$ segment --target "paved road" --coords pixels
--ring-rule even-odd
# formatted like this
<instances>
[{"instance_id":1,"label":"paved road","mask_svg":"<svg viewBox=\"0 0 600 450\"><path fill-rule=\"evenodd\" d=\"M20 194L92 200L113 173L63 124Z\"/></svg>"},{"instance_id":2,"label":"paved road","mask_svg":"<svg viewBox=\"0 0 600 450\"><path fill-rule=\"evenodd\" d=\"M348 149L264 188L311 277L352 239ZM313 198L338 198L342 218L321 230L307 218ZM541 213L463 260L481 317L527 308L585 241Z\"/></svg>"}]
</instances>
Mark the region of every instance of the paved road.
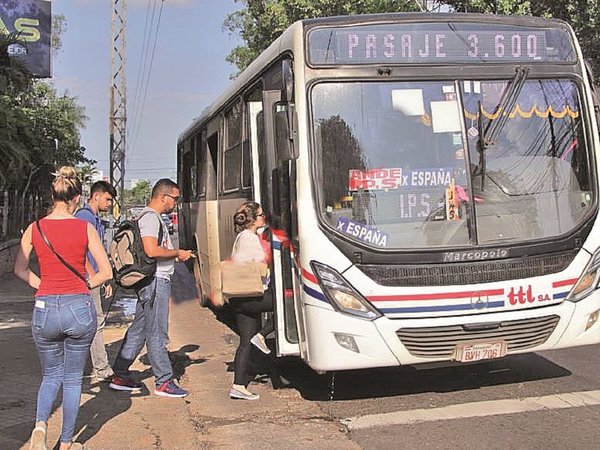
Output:
<instances>
[{"instance_id":1,"label":"paved road","mask_svg":"<svg viewBox=\"0 0 600 450\"><path fill-rule=\"evenodd\" d=\"M600 447L600 346L590 346L535 354L514 356L495 361L471 365L424 370L408 367L337 373L332 381L329 376L319 376L293 363L288 363L286 375L293 380L305 400L316 401L324 413L341 422L349 428L349 438L361 447L367 449L425 448L430 449L594 449Z\"/></svg>"}]
</instances>

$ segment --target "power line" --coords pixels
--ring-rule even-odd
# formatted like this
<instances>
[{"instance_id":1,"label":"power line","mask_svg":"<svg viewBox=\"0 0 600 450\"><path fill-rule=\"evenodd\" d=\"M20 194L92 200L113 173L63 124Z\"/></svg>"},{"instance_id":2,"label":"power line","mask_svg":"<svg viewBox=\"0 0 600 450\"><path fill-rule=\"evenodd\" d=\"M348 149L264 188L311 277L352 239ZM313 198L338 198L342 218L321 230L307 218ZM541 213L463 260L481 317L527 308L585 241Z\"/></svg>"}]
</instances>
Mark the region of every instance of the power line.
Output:
<instances>
[{"instance_id":1,"label":"power line","mask_svg":"<svg viewBox=\"0 0 600 450\"><path fill-rule=\"evenodd\" d=\"M134 119L130 127L132 138L135 134L134 130L138 127L138 123L141 101L142 103L141 96L144 89L145 81L148 74L147 71L148 55L149 55L154 25L154 20L156 9L156 0L148 0L148 3L146 16L150 16L150 2L153 1L152 10L149 26L145 26L142 52L140 56L141 58L141 64L138 70L138 78L139 82L136 86L136 90L138 94L136 98L134 113ZM131 145L132 151L134 151L135 145Z\"/></svg>"},{"instance_id":2,"label":"power line","mask_svg":"<svg viewBox=\"0 0 600 450\"><path fill-rule=\"evenodd\" d=\"M164 4L164 0L161 0L161 5L155 31L153 47L148 70L148 74L146 78L146 83L142 99L141 106L141 111L138 118L137 129L135 133L131 155L133 156L135 152L138 137L141 129L141 125L143 121L143 117L146 101L148 89L152 71L155 52L158 39L158 33L160 25Z\"/></svg>"},{"instance_id":3,"label":"power line","mask_svg":"<svg viewBox=\"0 0 600 450\"><path fill-rule=\"evenodd\" d=\"M134 109L134 113L133 118L131 123L135 124L136 122L139 89L141 84L143 83L143 78L142 76L145 72L146 65L147 59L147 45L146 47L147 39L149 42L150 36L150 32L148 32L148 20L150 13L150 6L152 0L148 0L144 29L142 50L140 54L140 61L138 69L138 73L133 101ZM131 131L131 125L128 130ZM154 15L154 9L153 12Z\"/></svg>"}]
</instances>

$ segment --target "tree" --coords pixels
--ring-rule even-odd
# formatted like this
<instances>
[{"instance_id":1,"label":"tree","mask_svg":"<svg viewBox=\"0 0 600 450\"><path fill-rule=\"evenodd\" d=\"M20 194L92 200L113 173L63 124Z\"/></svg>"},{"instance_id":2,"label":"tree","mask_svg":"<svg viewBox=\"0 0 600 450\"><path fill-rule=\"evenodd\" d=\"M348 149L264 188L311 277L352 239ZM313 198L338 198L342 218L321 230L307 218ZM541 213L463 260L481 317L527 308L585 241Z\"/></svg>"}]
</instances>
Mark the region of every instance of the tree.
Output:
<instances>
[{"instance_id":1,"label":"tree","mask_svg":"<svg viewBox=\"0 0 600 450\"><path fill-rule=\"evenodd\" d=\"M537 0L533 1L511 0L446 0L446 3L458 11L464 11L490 14L530 15L564 20L572 26L579 40L585 58L589 59L594 70L596 82L600 82L600 48L597 43L600 39L600 2L596 0Z\"/></svg>"},{"instance_id":2,"label":"tree","mask_svg":"<svg viewBox=\"0 0 600 450\"><path fill-rule=\"evenodd\" d=\"M231 51L225 60L237 66L239 72L243 71L258 55L290 25L296 20L337 15L418 11L422 0L239 0L235 0L245 5L242 9L227 16L224 22L224 28L242 38L244 43ZM600 2L596 0L447 0L434 3L444 3L459 12L474 12L487 14L528 15L562 19L571 25L578 37L584 56L590 60L596 77L596 81L600 83L600 48L597 44L600 40Z\"/></svg>"},{"instance_id":3,"label":"tree","mask_svg":"<svg viewBox=\"0 0 600 450\"><path fill-rule=\"evenodd\" d=\"M303 19L344 15L393 12L419 11L419 4L413 0L265 0L235 0L246 5L242 9L228 15L224 22L224 27L232 33L237 34L244 40L245 44L234 48L225 59L236 66L240 73L287 28L295 21Z\"/></svg>"},{"instance_id":4,"label":"tree","mask_svg":"<svg viewBox=\"0 0 600 450\"><path fill-rule=\"evenodd\" d=\"M62 36L67 30L67 22L65 16L61 14L62 15L53 15L52 18L51 46L53 55L57 55L62 48Z\"/></svg>"},{"instance_id":5,"label":"tree","mask_svg":"<svg viewBox=\"0 0 600 450\"><path fill-rule=\"evenodd\" d=\"M149 180L141 180L134 185L131 189L125 191L125 200L124 204L128 206L143 205L147 203L150 198L152 186Z\"/></svg>"},{"instance_id":6,"label":"tree","mask_svg":"<svg viewBox=\"0 0 600 450\"><path fill-rule=\"evenodd\" d=\"M0 32L0 160L4 161L0 168L0 186L6 183L9 174L19 173L29 161L29 154L27 146L17 137L22 134L26 135L30 134L27 125L27 118L18 109L18 96L29 89L32 83L31 76L22 64L18 61L9 57L8 50L10 46L18 42L18 37L14 34L7 34Z\"/></svg>"},{"instance_id":7,"label":"tree","mask_svg":"<svg viewBox=\"0 0 600 450\"><path fill-rule=\"evenodd\" d=\"M89 197L93 176L99 173L98 169L92 164L88 163L84 163L77 167L76 168L77 173L78 177L81 181L83 186L83 194L85 198Z\"/></svg>"},{"instance_id":8,"label":"tree","mask_svg":"<svg viewBox=\"0 0 600 450\"><path fill-rule=\"evenodd\" d=\"M39 214L43 196L48 195L51 175L59 166L95 162L85 157L85 148L81 146L79 130L84 126L86 119L84 107L78 104L77 99L65 94L59 95L51 85L43 81L35 80L25 67L16 60L9 57L8 50L12 44L19 42L19 35L0 32L0 161L0 193L9 192L10 217L9 230L0 230L0 235L4 236L16 233L33 214ZM58 31L54 33L53 40L60 47L60 35L66 27L64 17L55 17ZM32 206L36 201L35 212Z\"/></svg>"},{"instance_id":9,"label":"tree","mask_svg":"<svg viewBox=\"0 0 600 450\"><path fill-rule=\"evenodd\" d=\"M326 168L323 177L323 197L325 204L330 205L337 203L348 194L348 186L343 177L335 179L327 176L333 174L348 174L351 169L365 170L364 153L358 140L354 135L351 128L339 114L325 119L320 119L317 131L321 138L321 149L322 167Z\"/></svg>"}]
</instances>

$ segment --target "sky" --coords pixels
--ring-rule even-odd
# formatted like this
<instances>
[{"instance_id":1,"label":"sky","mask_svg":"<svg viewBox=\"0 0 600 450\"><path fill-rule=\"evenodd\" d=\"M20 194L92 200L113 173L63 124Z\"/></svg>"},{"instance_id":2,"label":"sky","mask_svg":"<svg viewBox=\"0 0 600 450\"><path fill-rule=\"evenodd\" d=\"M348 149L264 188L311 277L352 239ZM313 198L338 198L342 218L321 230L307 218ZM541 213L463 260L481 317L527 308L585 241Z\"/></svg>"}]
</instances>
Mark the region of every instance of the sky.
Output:
<instances>
[{"instance_id":1,"label":"sky","mask_svg":"<svg viewBox=\"0 0 600 450\"><path fill-rule=\"evenodd\" d=\"M130 180L145 179L152 181L165 177L176 179L176 144L178 136L200 112L220 95L231 82L230 75L236 72L236 68L224 60L230 51L242 42L222 27L227 14L240 9L243 5L232 0L164 0L157 40L143 114L141 107L144 91L140 77L147 77L151 52L143 52L150 33L145 25L151 23L153 9L155 26L158 20L161 0L127 0L126 51L128 142L125 171L126 188ZM86 149L86 157L97 160L97 167L109 176L109 88L111 76L111 15L113 0L52 0L52 13L65 15L68 30L62 35L62 50L52 58L53 76L51 80L59 94L67 93L78 98L78 103L85 107L88 119L85 129L81 130L81 143ZM144 54L146 54L146 71L141 71Z\"/></svg>"}]
</instances>

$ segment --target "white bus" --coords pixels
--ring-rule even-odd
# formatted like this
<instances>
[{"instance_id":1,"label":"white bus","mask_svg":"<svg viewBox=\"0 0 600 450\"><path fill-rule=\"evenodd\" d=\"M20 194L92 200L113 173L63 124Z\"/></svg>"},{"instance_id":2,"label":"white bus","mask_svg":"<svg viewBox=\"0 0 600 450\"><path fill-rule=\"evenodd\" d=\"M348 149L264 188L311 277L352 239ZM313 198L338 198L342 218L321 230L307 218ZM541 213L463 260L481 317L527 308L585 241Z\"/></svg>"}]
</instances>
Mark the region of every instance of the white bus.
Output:
<instances>
[{"instance_id":1,"label":"white bus","mask_svg":"<svg viewBox=\"0 0 600 450\"><path fill-rule=\"evenodd\" d=\"M289 235L290 247L272 237L277 355L298 355L315 370L326 371L448 361L469 362L521 353L598 343L600 339L599 311L600 225L598 221L598 107L589 72L572 29L565 22L536 18L465 14L383 14L305 20L294 23L233 82L228 90L181 134L178 143L178 177L183 197L179 223L182 245L198 249L198 262L194 267L200 298L220 297L219 261L228 258L234 238L232 214L244 200L260 201L271 225Z\"/></svg>"}]
</instances>

